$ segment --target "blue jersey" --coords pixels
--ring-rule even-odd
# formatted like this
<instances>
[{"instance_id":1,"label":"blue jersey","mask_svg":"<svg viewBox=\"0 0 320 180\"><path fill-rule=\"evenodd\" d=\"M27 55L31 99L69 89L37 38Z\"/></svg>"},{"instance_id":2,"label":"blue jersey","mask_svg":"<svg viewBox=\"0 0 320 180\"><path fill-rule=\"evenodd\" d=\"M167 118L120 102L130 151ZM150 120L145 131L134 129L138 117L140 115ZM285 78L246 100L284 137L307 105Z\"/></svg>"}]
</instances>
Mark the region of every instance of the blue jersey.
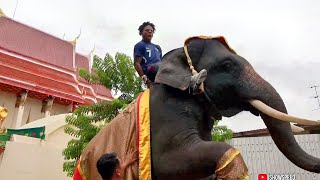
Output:
<instances>
[{"instance_id":1,"label":"blue jersey","mask_svg":"<svg viewBox=\"0 0 320 180\"><path fill-rule=\"evenodd\" d=\"M160 63L161 61L162 55L162 51L159 45L154 45L156 44L146 42L142 40L143 41L138 42L134 47L134 57L142 57L142 59L141 66L145 74L147 74L147 67L151 65Z\"/></svg>"}]
</instances>

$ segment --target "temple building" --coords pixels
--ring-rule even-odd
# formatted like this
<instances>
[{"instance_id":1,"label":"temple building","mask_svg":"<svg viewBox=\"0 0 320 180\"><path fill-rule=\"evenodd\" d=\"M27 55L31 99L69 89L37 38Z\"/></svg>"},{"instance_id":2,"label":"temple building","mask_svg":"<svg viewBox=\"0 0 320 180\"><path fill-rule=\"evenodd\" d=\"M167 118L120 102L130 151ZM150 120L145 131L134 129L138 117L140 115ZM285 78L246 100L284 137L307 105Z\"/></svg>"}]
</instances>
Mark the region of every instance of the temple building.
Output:
<instances>
[{"instance_id":1,"label":"temple building","mask_svg":"<svg viewBox=\"0 0 320 180\"><path fill-rule=\"evenodd\" d=\"M67 146L68 142L75 137L69 135L64 132L65 122L66 117L78 107L106 100L112 100L113 98L110 90L100 85L90 84L80 77L78 73L79 68L83 68L92 73L93 50L85 55L76 52L76 42L80 35L71 41L67 41L49 34L7 17L0 9L0 179L4 180L19 179L62 179L70 179L63 170L63 161L64 163L63 151Z\"/></svg>"},{"instance_id":2,"label":"temple building","mask_svg":"<svg viewBox=\"0 0 320 180\"><path fill-rule=\"evenodd\" d=\"M0 128L18 128L39 119L55 115L69 113L79 106L85 105L101 101L113 99L110 90L100 85L89 84L78 75L78 68L84 68L91 72L93 53L91 52L87 55L83 55L76 52L76 41L78 37L72 41L68 41L64 40L12 19L8 17L0 10L0 106L4 107L8 109L8 116Z\"/></svg>"}]
</instances>

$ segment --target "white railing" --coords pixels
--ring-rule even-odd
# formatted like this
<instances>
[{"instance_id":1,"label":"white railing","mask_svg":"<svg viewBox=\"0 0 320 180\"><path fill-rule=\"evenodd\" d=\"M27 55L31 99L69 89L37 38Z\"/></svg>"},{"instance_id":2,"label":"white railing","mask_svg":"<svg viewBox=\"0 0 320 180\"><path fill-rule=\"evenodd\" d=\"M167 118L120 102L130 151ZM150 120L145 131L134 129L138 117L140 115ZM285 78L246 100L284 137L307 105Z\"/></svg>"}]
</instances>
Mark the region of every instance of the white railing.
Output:
<instances>
[{"instance_id":1,"label":"white railing","mask_svg":"<svg viewBox=\"0 0 320 180\"><path fill-rule=\"evenodd\" d=\"M279 150L274 143L270 136L265 136L263 137L252 137L234 138L227 142L231 145L240 150L249 170L250 180L257 180L258 174L265 174L290 175L294 175L296 180L320 180L320 174L317 174L306 171L296 166L287 159ZM320 134L309 134L305 135L296 135L295 137L299 145L308 153L316 157L320 158Z\"/></svg>"}]
</instances>

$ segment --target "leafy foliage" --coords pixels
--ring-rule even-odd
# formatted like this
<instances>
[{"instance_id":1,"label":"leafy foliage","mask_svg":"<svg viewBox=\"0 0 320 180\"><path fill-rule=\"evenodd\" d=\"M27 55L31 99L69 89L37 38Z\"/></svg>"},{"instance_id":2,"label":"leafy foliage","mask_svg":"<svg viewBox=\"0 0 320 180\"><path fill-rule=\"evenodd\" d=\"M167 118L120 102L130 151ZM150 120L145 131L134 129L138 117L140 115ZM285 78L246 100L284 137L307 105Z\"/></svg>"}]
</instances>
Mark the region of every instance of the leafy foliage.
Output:
<instances>
[{"instance_id":1,"label":"leafy foliage","mask_svg":"<svg viewBox=\"0 0 320 180\"><path fill-rule=\"evenodd\" d=\"M79 69L79 75L91 84L100 84L113 91L120 96L112 101L104 101L81 107L74 111L71 115L66 117L67 124L65 127L65 132L75 138L69 141L67 147L63 152L65 161L63 165L63 169L70 178L73 174L77 161L78 161L83 150L89 142L104 126L107 123L111 120L133 100L134 100L143 89L142 82L139 77L135 74L135 70L132 64L132 61L130 57L121 53L117 53L114 58L108 53L103 59L95 55L92 68L94 70L90 73L84 69Z\"/></svg>"},{"instance_id":2,"label":"leafy foliage","mask_svg":"<svg viewBox=\"0 0 320 180\"><path fill-rule=\"evenodd\" d=\"M214 125L212 129L212 140L215 141L225 142L226 141L232 139L233 135L233 134L232 130L229 129L225 126L219 126L218 123L220 121L215 121Z\"/></svg>"}]
</instances>

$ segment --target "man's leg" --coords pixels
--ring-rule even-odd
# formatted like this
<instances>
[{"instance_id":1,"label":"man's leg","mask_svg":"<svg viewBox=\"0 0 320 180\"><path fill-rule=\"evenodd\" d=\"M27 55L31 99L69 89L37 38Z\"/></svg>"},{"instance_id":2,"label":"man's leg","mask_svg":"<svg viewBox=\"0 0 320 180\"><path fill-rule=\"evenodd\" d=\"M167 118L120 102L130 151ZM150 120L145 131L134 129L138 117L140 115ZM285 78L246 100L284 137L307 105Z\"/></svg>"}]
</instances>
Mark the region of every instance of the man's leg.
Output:
<instances>
[{"instance_id":1,"label":"man's leg","mask_svg":"<svg viewBox=\"0 0 320 180\"><path fill-rule=\"evenodd\" d=\"M148 71L147 75L149 80L151 80L153 84L155 80L155 78L159 68L159 64L154 64L152 65L151 65L147 67Z\"/></svg>"}]
</instances>

